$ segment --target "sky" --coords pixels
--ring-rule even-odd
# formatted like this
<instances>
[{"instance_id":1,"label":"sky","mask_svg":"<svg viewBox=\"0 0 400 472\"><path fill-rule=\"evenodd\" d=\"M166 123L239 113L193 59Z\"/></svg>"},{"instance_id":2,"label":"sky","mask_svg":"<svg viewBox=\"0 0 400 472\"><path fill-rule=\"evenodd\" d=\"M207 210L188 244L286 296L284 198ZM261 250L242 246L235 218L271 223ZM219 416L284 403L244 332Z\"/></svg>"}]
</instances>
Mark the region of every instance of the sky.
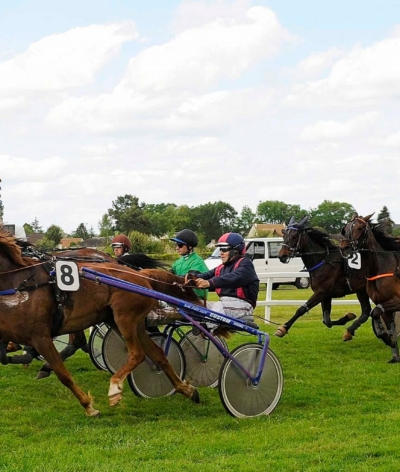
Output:
<instances>
[{"instance_id":1,"label":"sky","mask_svg":"<svg viewBox=\"0 0 400 472\"><path fill-rule=\"evenodd\" d=\"M0 5L0 179L5 222L21 225L37 220L44 230L54 223L70 234L82 223L97 232L99 221L119 195L132 194L145 204L170 203L193 206L220 201L229 203L240 213L245 205L255 211L260 201L277 200L310 210L326 200L351 204L360 215L378 214L386 205L393 221L400 224L399 184L400 180L400 2L396 0L323 0L231 0L83 0L1 0Z\"/></svg>"}]
</instances>

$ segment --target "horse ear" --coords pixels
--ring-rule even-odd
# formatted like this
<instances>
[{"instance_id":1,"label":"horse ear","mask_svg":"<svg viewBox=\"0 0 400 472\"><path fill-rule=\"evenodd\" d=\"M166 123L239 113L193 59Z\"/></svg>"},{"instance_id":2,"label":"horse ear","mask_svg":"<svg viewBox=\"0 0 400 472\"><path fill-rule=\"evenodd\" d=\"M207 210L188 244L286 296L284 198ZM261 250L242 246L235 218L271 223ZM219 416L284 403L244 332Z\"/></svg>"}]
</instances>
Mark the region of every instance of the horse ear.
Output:
<instances>
[{"instance_id":1,"label":"horse ear","mask_svg":"<svg viewBox=\"0 0 400 472\"><path fill-rule=\"evenodd\" d=\"M357 214L359 213L355 212L352 217L350 221L352 221L360 216Z\"/></svg>"},{"instance_id":2,"label":"horse ear","mask_svg":"<svg viewBox=\"0 0 400 472\"><path fill-rule=\"evenodd\" d=\"M296 217L292 216L289 221L287 225L288 226L290 226L294 224L295 222L295 218Z\"/></svg>"},{"instance_id":3,"label":"horse ear","mask_svg":"<svg viewBox=\"0 0 400 472\"><path fill-rule=\"evenodd\" d=\"M371 219L375 212L369 215L362 219L366 220L364 221L369 221Z\"/></svg>"},{"instance_id":4,"label":"horse ear","mask_svg":"<svg viewBox=\"0 0 400 472\"><path fill-rule=\"evenodd\" d=\"M304 227L307 222L308 222L309 218L308 216L305 216L298 224L299 227Z\"/></svg>"}]
</instances>

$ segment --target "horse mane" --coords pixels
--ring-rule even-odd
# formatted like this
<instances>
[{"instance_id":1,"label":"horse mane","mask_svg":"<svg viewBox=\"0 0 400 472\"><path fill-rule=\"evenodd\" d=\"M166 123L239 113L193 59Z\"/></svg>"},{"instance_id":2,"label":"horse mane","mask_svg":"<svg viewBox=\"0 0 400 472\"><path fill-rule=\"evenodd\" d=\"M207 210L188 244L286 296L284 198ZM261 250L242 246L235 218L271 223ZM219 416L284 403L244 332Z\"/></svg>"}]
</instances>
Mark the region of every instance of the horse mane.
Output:
<instances>
[{"instance_id":1,"label":"horse mane","mask_svg":"<svg viewBox=\"0 0 400 472\"><path fill-rule=\"evenodd\" d=\"M169 270L170 266L164 262L150 257L145 254L141 253L135 253L133 254L125 255L117 258L118 263L122 264L132 268L136 270L149 269L165 269Z\"/></svg>"},{"instance_id":2,"label":"horse mane","mask_svg":"<svg viewBox=\"0 0 400 472\"><path fill-rule=\"evenodd\" d=\"M164 293L182 300L191 302L197 305L203 305L202 301L198 295L194 291L192 287L187 286L183 287L184 281L184 277L178 276L170 272L163 269L142 269L139 275L147 278L152 288L153 289L159 292Z\"/></svg>"},{"instance_id":3,"label":"horse mane","mask_svg":"<svg viewBox=\"0 0 400 472\"><path fill-rule=\"evenodd\" d=\"M34 263L28 259L22 257L21 250L20 246L17 244L16 240L13 235L6 231L2 228L0 228L0 254L6 257L16 264L20 266L28 266Z\"/></svg>"},{"instance_id":4,"label":"horse mane","mask_svg":"<svg viewBox=\"0 0 400 472\"><path fill-rule=\"evenodd\" d=\"M338 249L338 245L336 244L332 241L332 237L327 233L321 230L311 227L307 228L306 229L306 234L316 243L321 246L328 247L326 248L333 249Z\"/></svg>"},{"instance_id":5,"label":"horse mane","mask_svg":"<svg viewBox=\"0 0 400 472\"><path fill-rule=\"evenodd\" d=\"M384 228L381 223L370 223L370 227L375 238L378 243L384 250L389 251L400 251L400 239L391 235L387 234L384 230Z\"/></svg>"}]
</instances>

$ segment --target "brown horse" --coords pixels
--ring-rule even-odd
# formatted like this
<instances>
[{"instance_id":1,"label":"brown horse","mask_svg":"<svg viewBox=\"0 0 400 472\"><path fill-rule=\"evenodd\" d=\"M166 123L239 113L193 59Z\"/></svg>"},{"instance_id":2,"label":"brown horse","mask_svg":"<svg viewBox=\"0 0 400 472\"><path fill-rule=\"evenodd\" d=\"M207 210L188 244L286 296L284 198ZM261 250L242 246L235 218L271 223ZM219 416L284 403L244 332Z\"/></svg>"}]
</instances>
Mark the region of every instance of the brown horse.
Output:
<instances>
[{"instance_id":1,"label":"brown horse","mask_svg":"<svg viewBox=\"0 0 400 472\"><path fill-rule=\"evenodd\" d=\"M376 305L371 314L374 321L377 333L392 349L392 358L389 362L399 362L400 358L398 349L397 336L394 319L395 312L400 310L400 274L399 270L400 260L400 240L384 233L379 224L374 224L370 221L373 214L363 217L354 214L350 222L344 227L342 232L343 238L340 245L343 256L347 258L360 258L360 264L366 272L366 289L369 296Z\"/></svg>"},{"instance_id":2,"label":"brown horse","mask_svg":"<svg viewBox=\"0 0 400 472\"><path fill-rule=\"evenodd\" d=\"M292 318L276 330L275 335L282 338L298 318L302 316L317 305L321 303L324 324L329 328L335 325L344 325L357 317L354 313L348 313L338 320L331 320L332 299L355 293L360 303L362 311L361 315L346 331L343 336L344 341L351 340L357 328L368 319L371 309L369 298L366 291L365 273L349 269L347 261L341 255L339 246L333 242L328 234L307 225L308 217L303 218L300 222L296 223L293 216L289 222L284 234L284 242L278 256L281 262L285 263L289 262L290 258L300 255L305 266L310 275L311 287L314 293L306 303L297 310Z\"/></svg>"},{"instance_id":3,"label":"brown horse","mask_svg":"<svg viewBox=\"0 0 400 472\"><path fill-rule=\"evenodd\" d=\"M33 346L49 363L59 379L77 398L88 416L96 416L100 413L93 406L91 396L83 392L75 382L63 363L53 343L52 328L59 304L55 298L53 278L46 268L50 262L35 261L21 255L21 250L9 234L0 229L0 341L11 340L18 343ZM129 374L147 355L158 367L162 368L177 391L195 402L199 401L198 392L193 386L181 380L173 370L162 349L155 344L148 335L145 328L145 318L157 303L154 299L80 278L79 290L72 292L65 292L61 302L64 316L56 335L72 333L83 330L101 322L114 323L125 340L129 354L125 365L111 377L108 395L111 406L116 405L122 398L123 381ZM78 268L86 267L150 289L161 291L170 295L196 303L202 304L191 289L182 290L183 279L164 270L156 269L146 269L139 273L127 267L119 267L111 262L100 263L77 262Z\"/></svg>"}]
</instances>

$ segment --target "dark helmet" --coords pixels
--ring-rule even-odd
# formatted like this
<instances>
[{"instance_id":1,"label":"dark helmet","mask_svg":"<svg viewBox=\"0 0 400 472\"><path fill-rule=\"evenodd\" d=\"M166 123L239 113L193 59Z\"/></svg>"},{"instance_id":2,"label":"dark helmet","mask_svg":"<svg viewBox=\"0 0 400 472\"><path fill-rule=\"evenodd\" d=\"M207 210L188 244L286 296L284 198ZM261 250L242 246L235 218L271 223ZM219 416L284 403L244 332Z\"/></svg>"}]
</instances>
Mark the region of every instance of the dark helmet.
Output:
<instances>
[{"instance_id":1,"label":"dark helmet","mask_svg":"<svg viewBox=\"0 0 400 472\"><path fill-rule=\"evenodd\" d=\"M194 248L198 245L198 240L197 236L194 232L189 229L186 229L179 231L174 238L170 238L170 240L178 243L185 244L186 246Z\"/></svg>"},{"instance_id":2,"label":"dark helmet","mask_svg":"<svg viewBox=\"0 0 400 472\"><path fill-rule=\"evenodd\" d=\"M131 242L128 237L122 234L121 234L114 237L111 244L112 248L117 247L121 247L125 246L129 251L131 248Z\"/></svg>"},{"instance_id":3,"label":"dark helmet","mask_svg":"<svg viewBox=\"0 0 400 472\"><path fill-rule=\"evenodd\" d=\"M216 243L216 247L228 247L236 251L240 254L244 254L245 252L245 242L243 238L240 234L236 233L226 233L220 237L217 244Z\"/></svg>"}]
</instances>

